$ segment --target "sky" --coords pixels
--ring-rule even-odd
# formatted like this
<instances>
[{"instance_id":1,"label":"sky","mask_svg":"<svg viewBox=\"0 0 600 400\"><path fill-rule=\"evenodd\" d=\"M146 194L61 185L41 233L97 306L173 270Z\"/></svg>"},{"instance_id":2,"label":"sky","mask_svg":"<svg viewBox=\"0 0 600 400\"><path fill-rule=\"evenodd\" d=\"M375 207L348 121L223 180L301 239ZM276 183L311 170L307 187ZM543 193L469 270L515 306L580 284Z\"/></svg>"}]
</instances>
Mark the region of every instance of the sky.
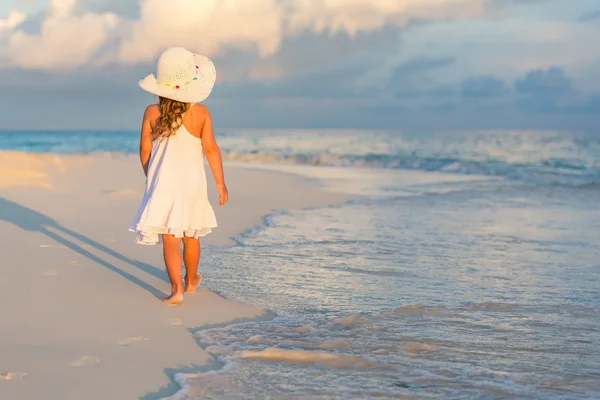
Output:
<instances>
[{"instance_id":1,"label":"sky","mask_svg":"<svg viewBox=\"0 0 600 400\"><path fill-rule=\"evenodd\" d=\"M216 128L346 128L407 130L508 129L595 130L600 126L600 0L0 0L0 129L138 129L145 107L156 100L138 87L138 81L154 71L159 54L169 46L183 46L213 59L219 76L214 91L205 103L211 110Z\"/></svg>"}]
</instances>

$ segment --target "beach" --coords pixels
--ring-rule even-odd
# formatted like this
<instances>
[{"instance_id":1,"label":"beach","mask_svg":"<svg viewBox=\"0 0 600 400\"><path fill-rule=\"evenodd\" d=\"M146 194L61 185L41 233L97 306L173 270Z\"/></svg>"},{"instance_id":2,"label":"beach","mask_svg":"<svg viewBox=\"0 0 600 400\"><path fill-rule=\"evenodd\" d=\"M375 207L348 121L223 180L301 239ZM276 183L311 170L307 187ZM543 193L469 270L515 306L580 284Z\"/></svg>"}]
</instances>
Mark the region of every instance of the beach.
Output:
<instances>
[{"instance_id":1,"label":"beach","mask_svg":"<svg viewBox=\"0 0 600 400\"><path fill-rule=\"evenodd\" d=\"M459 399L591 399L600 397L599 325L600 246L596 240L600 231L600 140L592 133L541 131L465 131L418 134L408 132L287 130L218 132L231 202L220 208L209 169L209 195L220 225L202 241L202 288L178 307L167 307L158 299L170 290L159 247L138 246L128 228L142 197L144 179L137 155L137 132L63 131L3 132L0 147L0 298L6 306L0 309L0 399L298 399L398 398Z\"/></svg>"},{"instance_id":2,"label":"beach","mask_svg":"<svg viewBox=\"0 0 600 400\"><path fill-rule=\"evenodd\" d=\"M159 299L171 288L162 261L161 246L147 247L134 244L135 235L127 230L143 195L144 177L137 156L115 154L67 155L2 152L0 156L0 232L2 243L0 259L0 300L3 304L0 321L0 399L155 399L171 395L181 388L173 380L174 373L190 371L199 372L218 368L222 365L198 345L193 333L199 329L226 325L230 323L273 318L273 314L266 309L230 301L203 287L195 294L187 296L180 307L167 307ZM215 205L219 226L201 242L210 246L231 246L234 242L232 238L261 223L263 216L277 209L294 209L345 202L353 196L316 189L303 178L289 174L232 167L225 165L231 200L225 207L217 207L214 184L210 185L210 198Z\"/></svg>"}]
</instances>

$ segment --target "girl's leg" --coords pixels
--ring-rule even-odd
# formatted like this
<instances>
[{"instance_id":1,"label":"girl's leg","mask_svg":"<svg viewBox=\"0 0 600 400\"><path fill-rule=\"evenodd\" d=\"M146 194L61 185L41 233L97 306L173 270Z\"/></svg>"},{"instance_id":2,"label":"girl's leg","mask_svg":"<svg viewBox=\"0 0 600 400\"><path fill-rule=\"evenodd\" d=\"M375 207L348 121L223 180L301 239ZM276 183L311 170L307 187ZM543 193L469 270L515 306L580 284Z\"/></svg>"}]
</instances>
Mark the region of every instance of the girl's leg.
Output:
<instances>
[{"instance_id":1,"label":"girl's leg","mask_svg":"<svg viewBox=\"0 0 600 400\"><path fill-rule=\"evenodd\" d=\"M169 278L172 285L172 290L171 295L163 299L164 302L171 305L179 304L183 299L184 288L182 280L182 266L181 243L181 239L170 235L162 235L163 243L163 251L164 259Z\"/></svg>"},{"instance_id":2,"label":"girl's leg","mask_svg":"<svg viewBox=\"0 0 600 400\"><path fill-rule=\"evenodd\" d=\"M184 249L183 255L186 272L185 280L186 288L186 292L191 293L195 292L195 291L200 284L201 276L198 272L198 267L201 253L200 240L198 239L187 237L183 237Z\"/></svg>"}]
</instances>

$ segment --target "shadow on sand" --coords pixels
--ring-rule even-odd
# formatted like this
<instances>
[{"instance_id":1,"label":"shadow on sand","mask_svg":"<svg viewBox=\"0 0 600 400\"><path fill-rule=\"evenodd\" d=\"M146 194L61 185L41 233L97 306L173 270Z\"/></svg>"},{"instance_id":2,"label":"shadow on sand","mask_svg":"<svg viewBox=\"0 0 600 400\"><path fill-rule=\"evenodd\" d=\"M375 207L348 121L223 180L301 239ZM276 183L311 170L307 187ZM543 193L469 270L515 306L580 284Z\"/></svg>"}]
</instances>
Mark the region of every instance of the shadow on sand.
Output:
<instances>
[{"instance_id":1,"label":"shadow on sand","mask_svg":"<svg viewBox=\"0 0 600 400\"><path fill-rule=\"evenodd\" d=\"M118 274L151 293L159 298L165 295L152 286L85 249L79 242L92 248L106 256L110 256L120 261L133 266L168 283L166 272L150 265L129 258L82 234L73 231L61 225L56 221L46 215L14 202L0 196L0 221L6 221L26 231L41 233L58 243L100 265ZM200 373L223 368L223 363L215 359L207 365L192 365L187 367L171 368L165 368L164 373L171 379L171 383L155 391L139 397L142 400L156 400L173 394L181 388L174 378L177 373ZM238 319L221 326L252 321L257 319ZM190 335L201 329L207 329L207 327L190 329Z\"/></svg>"},{"instance_id":2,"label":"shadow on sand","mask_svg":"<svg viewBox=\"0 0 600 400\"><path fill-rule=\"evenodd\" d=\"M118 274L151 293L158 298L163 297L164 293L129 273L97 256L75 242L78 241L106 255L133 266L168 283L165 272L153 266L124 256L100 243L81 234L68 229L46 215L4 198L0 196L0 221L5 221L27 231L42 233L51 239L94 262Z\"/></svg>"}]
</instances>

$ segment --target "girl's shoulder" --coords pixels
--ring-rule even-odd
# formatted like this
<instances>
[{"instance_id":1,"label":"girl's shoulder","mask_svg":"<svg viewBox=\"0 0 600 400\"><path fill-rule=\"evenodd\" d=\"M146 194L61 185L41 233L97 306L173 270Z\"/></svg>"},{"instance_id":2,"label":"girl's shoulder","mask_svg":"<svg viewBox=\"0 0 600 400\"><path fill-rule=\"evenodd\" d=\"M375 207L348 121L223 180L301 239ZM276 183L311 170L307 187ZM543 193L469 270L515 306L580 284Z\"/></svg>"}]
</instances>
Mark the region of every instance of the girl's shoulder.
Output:
<instances>
[{"instance_id":1,"label":"girl's shoulder","mask_svg":"<svg viewBox=\"0 0 600 400\"><path fill-rule=\"evenodd\" d=\"M146 107L144 114L144 119L156 119L159 115L160 117L160 109L158 105L159 104L152 104Z\"/></svg>"},{"instance_id":2,"label":"girl's shoulder","mask_svg":"<svg viewBox=\"0 0 600 400\"><path fill-rule=\"evenodd\" d=\"M191 107L192 112L196 115L201 115L205 116L210 115L210 113L208 107L202 104L194 104L192 108Z\"/></svg>"}]
</instances>

